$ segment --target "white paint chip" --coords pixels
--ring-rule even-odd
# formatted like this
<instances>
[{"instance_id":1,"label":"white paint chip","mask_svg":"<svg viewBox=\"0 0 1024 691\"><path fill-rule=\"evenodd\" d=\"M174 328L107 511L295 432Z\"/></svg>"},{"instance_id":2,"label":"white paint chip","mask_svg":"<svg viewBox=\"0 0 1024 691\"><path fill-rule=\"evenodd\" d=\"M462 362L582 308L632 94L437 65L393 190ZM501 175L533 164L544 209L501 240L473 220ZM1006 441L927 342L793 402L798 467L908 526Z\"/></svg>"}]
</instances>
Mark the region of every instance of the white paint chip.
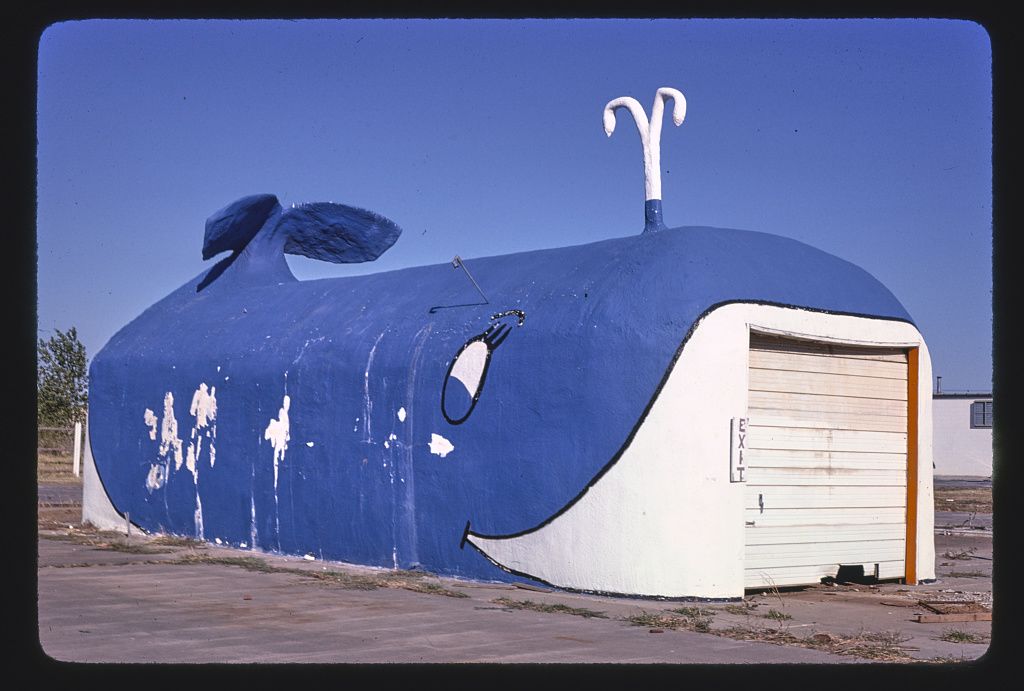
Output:
<instances>
[{"instance_id":1,"label":"white paint chip","mask_svg":"<svg viewBox=\"0 0 1024 691\"><path fill-rule=\"evenodd\" d=\"M157 432L158 420L152 410L147 408L144 413L144 421L146 425L150 427L149 435L150 439L155 441Z\"/></svg>"},{"instance_id":2,"label":"white paint chip","mask_svg":"<svg viewBox=\"0 0 1024 691\"><path fill-rule=\"evenodd\" d=\"M406 411L404 407L400 407L400 408L397 412L397 416L400 421L404 422L406 418Z\"/></svg>"},{"instance_id":3,"label":"white paint chip","mask_svg":"<svg viewBox=\"0 0 1024 691\"><path fill-rule=\"evenodd\" d=\"M152 464L146 480L146 487L150 492L163 486L165 479L164 466L161 464Z\"/></svg>"},{"instance_id":4,"label":"white paint chip","mask_svg":"<svg viewBox=\"0 0 1024 691\"><path fill-rule=\"evenodd\" d=\"M212 422L216 420L217 409L216 394L216 387L208 388L205 383L201 383L199 387L194 393L190 407L190 414L196 418L195 429L200 429L206 427Z\"/></svg>"},{"instance_id":5,"label":"white paint chip","mask_svg":"<svg viewBox=\"0 0 1024 691\"><path fill-rule=\"evenodd\" d=\"M303 557L304 560L311 561L315 560L315 557L311 554L307 553Z\"/></svg>"},{"instance_id":6,"label":"white paint chip","mask_svg":"<svg viewBox=\"0 0 1024 691\"><path fill-rule=\"evenodd\" d=\"M310 448L314 447L314 442L312 441L307 441L306 444L306 446Z\"/></svg>"},{"instance_id":7,"label":"white paint chip","mask_svg":"<svg viewBox=\"0 0 1024 691\"><path fill-rule=\"evenodd\" d=\"M216 436L216 420L217 412L216 387L208 388L205 382L199 385L192 398L189 413L196 418L191 434L191 438L196 440L195 444L190 443L188 449L187 467L193 474L197 483L198 477L197 464L201 455L202 437L198 433L205 428L205 436L211 439L208 453L211 468L215 465L216 451L213 440Z\"/></svg>"},{"instance_id":8,"label":"white paint chip","mask_svg":"<svg viewBox=\"0 0 1024 691\"><path fill-rule=\"evenodd\" d=\"M453 451L454 447L451 442L442 436L435 433L431 433L430 449L431 453L438 455L443 458L449 453Z\"/></svg>"},{"instance_id":9,"label":"white paint chip","mask_svg":"<svg viewBox=\"0 0 1024 691\"><path fill-rule=\"evenodd\" d=\"M219 538L215 538L215 543L219 545L222 544L223 544L221 539Z\"/></svg>"},{"instance_id":10,"label":"white paint chip","mask_svg":"<svg viewBox=\"0 0 1024 691\"><path fill-rule=\"evenodd\" d=\"M166 392L164 400L164 412L161 424L161 442L158 453L165 458L173 449L175 461L175 470L180 469L183 460L182 449L182 441L178 436L178 428L173 409L173 396L171 392Z\"/></svg>"},{"instance_id":11,"label":"white paint chip","mask_svg":"<svg viewBox=\"0 0 1024 691\"><path fill-rule=\"evenodd\" d=\"M288 411L290 407L290 397L285 393L278 418L270 420L264 434L264 439L269 440L273 446L274 452L273 460L274 464L274 485L276 493L278 485L278 469L279 461L283 460L289 439L289 429L290 425Z\"/></svg>"}]
</instances>

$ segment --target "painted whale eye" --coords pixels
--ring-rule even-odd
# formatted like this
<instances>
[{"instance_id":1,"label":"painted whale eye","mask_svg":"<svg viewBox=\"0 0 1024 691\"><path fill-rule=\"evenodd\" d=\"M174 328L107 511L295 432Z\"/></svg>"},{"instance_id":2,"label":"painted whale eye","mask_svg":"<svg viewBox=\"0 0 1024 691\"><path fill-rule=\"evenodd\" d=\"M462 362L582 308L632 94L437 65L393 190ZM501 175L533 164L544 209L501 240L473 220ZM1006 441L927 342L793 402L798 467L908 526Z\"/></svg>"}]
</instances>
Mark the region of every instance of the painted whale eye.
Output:
<instances>
[{"instance_id":1,"label":"painted whale eye","mask_svg":"<svg viewBox=\"0 0 1024 691\"><path fill-rule=\"evenodd\" d=\"M485 332L470 339L463 345L455 356L446 374L442 389L441 402L442 413L449 423L455 425L461 424L470 416L478 401L484 385L492 353L507 337L512 328L503 322L491 325Z\"/></svg>"}]
</instances>

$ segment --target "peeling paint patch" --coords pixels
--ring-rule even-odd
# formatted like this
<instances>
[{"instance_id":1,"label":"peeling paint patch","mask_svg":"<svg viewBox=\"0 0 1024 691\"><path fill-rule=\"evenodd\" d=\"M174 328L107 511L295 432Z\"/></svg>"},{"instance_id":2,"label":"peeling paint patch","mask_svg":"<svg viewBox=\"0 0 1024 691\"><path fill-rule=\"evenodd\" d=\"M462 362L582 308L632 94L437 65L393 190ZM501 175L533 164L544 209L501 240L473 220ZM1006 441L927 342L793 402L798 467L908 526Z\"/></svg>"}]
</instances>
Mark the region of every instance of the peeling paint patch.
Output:
<instances>
[{"instance_id":1,"label":"peeling paint patch","mask_svg":"<svg viewBox=\"0 0 1024 691\"><path fill-rule=\"evenodd\" d=\"M195 392L192 399L190 409L190 414L196 418L196 428L200 429L208 426L208 424L216 419L217 410L216 391L216 386L209 389L205 383L201 383L199 387Z\"/></svg>"},{"instance_id":2,"label":"peeling paint patch","mask_svg":"<svg viewBox=\"0 0 1024 691\"><path fill-rule=\"evenodd\" d=\"M144 413L144 421L146 425L150 427L149 435L150 439L155 441L157 432L158 420L152 410L147 408Z\"/></svg>"},{"instance_id":3,"label":"peeling paint patch","mask_svg":"<svg viewBox=\"0 0 1024 691\"><path fill-rule=\"evenodd\" d=\"M404 422L406 418L406 411L404 407L400 407L400 408L397 412L397 416L399 420L399 421Z\"/></svg>"},{"instance_id":4,"label":"peeling paint patch","mask_svg":"<svg viewBox=\"0 0 1024 691\"><path fill-rule=\"evenodd\" d=\"M283 402L277 419L271 419L265 431L263 438L270 441L274 450L274 486L276 491L278 484L278 476L279 462L283 460L289 439L289 420L288 411L290 407L290 398L286 393L283 398Z\"/></svg>"},{"instance_id":5,"label":"peeling paint patch","mask_svg":"<svg viewBox=\"0 0 1024 691\"><path fill-rule=\"evenodd\" d=\"M211 438L209 451L210 467L214 467L216 451L212 439L216 438L216 418L217 412L216 387L208 388L204 381L194 393L190 407L190 413L196 420L190 437L195 440L200 430L208 427L204 436ZM202 437L197 440L195 451L192 444L189 445L189 468L195 474L195 465L201 454Z\"/></svg>"},{"instance_id":6,"label":"peeling paint patch","mask_svg":"<svg viewBox=\"0 0 1024 691\"><path fill-rule=\"evenodd\" d=\"M315 445L313 441L307 441L306 444L307 447L311 448Z\"/></svg>"},{"instance_id":7,"label":"peeling paint patch","mask_svg":"<svg viewBox=\"0 0 1024 691\"><path fill-rule=\"evenodd\" d=\"M150 493L154 490L158 489L162 487L166 479L163 464L152 464L146 480L146 486Z\"/></svg>"},{"instance_id":8,"label":"peeling paint patch","mask_svg":"<svg viewBox=\"0 0 1024 691\"><path fill-rule=\"evenodd\" d=\"M385 440L383 443L385 449L386 449L390 448L390 444L388 440Z\"/></svg>"},{"instance_id":9,"label":"peeling paint patch","mask_svg":"<svg viewBox=\"0 0 1024 691\"><path fill-rule=\"evenodd\" d=\"M442 436L435 433L431 433L430 452L443 458L449 453L455 449L451 442Z\"/></svg>"},{"instance_id":10,"label":"peeling paint patch","mask_svg":"<svg viewBox=\"0 0 1024 691\"><path fill-rule=\"evenodd\" d=\"M179 470L183 460L182 449L182 441L178 436L178 428L173 409L174 395L170 392L166 392L164 400L164 411L161 426L161 442L158 453L165 458L173 449L175 461L175 469Z\"/></svg>"}]
</instances>

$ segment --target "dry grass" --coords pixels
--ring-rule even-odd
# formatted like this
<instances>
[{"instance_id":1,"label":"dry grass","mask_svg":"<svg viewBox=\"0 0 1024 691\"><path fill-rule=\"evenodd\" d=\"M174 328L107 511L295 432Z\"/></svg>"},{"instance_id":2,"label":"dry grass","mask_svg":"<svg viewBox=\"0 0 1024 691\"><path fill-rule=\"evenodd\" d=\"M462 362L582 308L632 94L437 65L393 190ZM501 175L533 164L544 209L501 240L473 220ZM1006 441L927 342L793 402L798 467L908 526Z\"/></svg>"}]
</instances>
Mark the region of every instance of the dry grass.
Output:
<instances>
[{"instance_id":1,"label":"dry grass","mask_svg":"<svg viewBox=\"0 0 1024 691\"><path fill-rule=\"evenodd\" d=\"M792 634L784 624L776 627L764 626L735 626L717 629L711 629L712 619L704 614L712 611L692 607L658 613L645 611L624 619L631 624L654 629L689 630L733 639L803 647L839 655L852 656L876 661L895 662L909 662L914 660L900 645L910 638L898 632L877 632L861 631L855 635L836 634L821 632L802 637ZM754 608L749 603L727 605L724 610L733 614L750 614ZM760 616L782 622L792 617L775 610L769 610L769 614Z\"/></svg>"},{"instance_id":2,"label":"dry grass","mask_svg":"<svg viewBox=\"0 0 1024 691\"><path fill-rule=\"evenodd\" d=\"M150 540L151 544L163 546L178 547L205 548L207 543L193 538L165 534L156 536Z\"/></svg>"},{"instance_id":3,"label":"dry grass","mask_svg":"<svg viewBox=\"0 0 1024 691\"><path fill-rule=\"evenodd\" d=\"M955 643L981 644L987 642L988 638L987 636L957 629L947 629L939 636L938 640Z\"/></svg>"},{"instance_id":4,"label":"dry grass","mask_svg":"<svg viewBox=\"0 0 1024 691\"><path fill-rule=\"evenodd\" d=\"M69 444L67 453L55 453L43 451L37 454L37 482L41 482L65 484L80 483L82 478L73 475L73 458Z\"/></svg>"},{"instance_id":5,"label":"dry grass","mask_svg":"<svg viewBox=\"0 0 1024 691\"><path fill-rule=\"evenodd\" d=\"M329 585L346 589L363 590L374 590L380 588L396 588L421 593L458 598L469 597L464 593L449 589L438 583L427 579L424 573L404 571L383 572L379 574L358 574L335 570L325 570L303 569L271 565L259 557L249 556L237 557L190 553L166 563L177 564L208 564L239 567L249 571L264 573L284 573L297 575Z\"/></svg>"},{"instance_id":6,"label":"dry grass","mask_svg":"<svg viewBox=\"0 0 1024 691\"><path fill-rule=\"evenodd\" d=\"M713 612L695 607L683 607L663 613L655 613L644 611L626 618L630 624L655 629L687 630L705 633L711 632L712 616Z\"/></svg>"},{"instance_id":7,"label":"dry grass","mask_svg":"<svg viewBox=\"0 0 1024 691\"><path fill-rule=\"evenodd\" d=\"M992 493L991 488L935 488L935 510L942 511L992 513Z\"/></svg>"},{"instance_id":8,"label":"dry grass","mask_svg":"<svg viewBox=\"0 0 1024 691\"><path fill-rule=\"evenodd\" d=\"M66 505L39 505L37 509L37 524L39 530L66 530L77 525L81 521L82 509L80 505L70 504Z\"/></svg>"},{"instance_id":9,"label":"dry grass","mask_svg":"<svg viewBox=\"0 0 1024 691\"><path fill-rule=\"evenodd\" d=\"M169 564L179 564L183 565L204 564L230 566L236 566L249 571L267 573L281 570L270 565L264 560L257 557L245 556L236 557L222 556L213 556L205 554L186 553L174 560L163 562Z\"/></svg>"},{"instance_id":10,"label":"dry grass","mask_svg":"<svg viewBox=\"0 0 1024 691\"><path fill-rule=\"evenodd\" d=\"M491 601L507 609L524 610L541 612L566 614L588 618L609 618L602 612L583 608L575 608L560 604L551 604L535 602L528 600L513 600L509 598L499 598Z\"/></svg>"},{"instance_id":11,"label":"dry grass","mask_svg":"<svg viewBox=\"0 0 1024 691\"><path fill-rule=\"evenodd\" d=\"M40 533L39 538L51 540L69 542L97 549L138 554L155 554L172 553L173 549L155 546L147 542L132 541L123 534L109 531L83 530L70 529L64 532Z\"/></svg>"},{"instance_id":12,"label":"dry grass","mask_svg":"<svg viewBox=\"0 0 1024 691\"><path fill-rule=\"evenodd\" d=\"M750 616L759 605L745 601L744 601L742 603L725 605L724 611L730 614L739 615L743 615Z\"/></svg>"},{"instance_id":13,"label":"dry grass","mask_svg":"<svg viewBox=\"0 0 1024 691\"><path fill-rule=\"evenodd\" d=\"M818 650L834 654L887 662L910 662L914 660L901 646L909 637L897 632L872 632L864 631L851 635L820 632L801 638L791 633L784 628L765 628L733 627L712 633L735 639L765 642L783 645L791 645Z\"/></svg>"}]
</instances>

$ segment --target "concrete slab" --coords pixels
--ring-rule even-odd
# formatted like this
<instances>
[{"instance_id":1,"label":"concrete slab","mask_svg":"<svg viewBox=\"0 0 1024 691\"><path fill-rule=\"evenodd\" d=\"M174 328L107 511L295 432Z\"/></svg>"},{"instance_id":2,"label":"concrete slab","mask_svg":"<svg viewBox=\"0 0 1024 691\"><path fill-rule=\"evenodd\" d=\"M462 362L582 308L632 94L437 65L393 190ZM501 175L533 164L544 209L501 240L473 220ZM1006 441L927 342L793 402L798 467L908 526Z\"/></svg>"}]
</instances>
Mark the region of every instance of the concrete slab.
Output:
<instances>
[{"instance_id":1,"label":"concrete slab","mask_svg":"<svg viewBox=\"0 0 1024 691\"><path fill-rule=\"evenodd\" d=\"M304 576L285 573L259 573L225 565L156 563L125 554L110 555L66 542L42 540L40 544L39 593L39 628L41 649L56 660L76 662L153 662L170 663L215 662L616 662L649 663L853 662L857 659L804 649L735 640L685 631L651 632L616 619L585 618L565 614L501 609L491 599L508 594L508 589L466 588L467 598L454 598L390 588L367 591L324 586Z\"/></svg>"},{"instance_id":2,"label":"concrete slab","mask_svg":"<svg viewBox=\"0 0 1024 691\"><path fill-rule=\"evenodd\" d=\"M992 607L992 541L966 531L936 530L937 582L913 587L897 583L825 585L772 592L750 592L742 603L686 603L618 598L426 576L419 581L466 596L459 598L392 587L356 591L309 575L331 571L357 578L379 578L389 570L232 549L206 544L160 545L148 536L87 531L42 520L42 502L38 546L38 618L40 647L54 659L72 662L256 662L449 663L453 662L608 663L858 663L871 658L848 654L865 641L892 639L887 649L913 660L974 660L986 652L992 622L921 624L914 621L922 600L974 601ZM638 615L682 616L676 609L696 606L709 631L704 633L656 625L634 626L628 620ZM211 559L261 559L270 572L251 571L228 563L181 563L184 557ZM815 633L837 643L819 650L793 645ZM729 637L734 627L777 641L789 636L788 645ZM558 606L594 611L607 618L587 618L557 611ZM503 599L529 609L513 609L497 600ZM936 523L951 518L938 513Z\"/></svg>"}]
</instances>

